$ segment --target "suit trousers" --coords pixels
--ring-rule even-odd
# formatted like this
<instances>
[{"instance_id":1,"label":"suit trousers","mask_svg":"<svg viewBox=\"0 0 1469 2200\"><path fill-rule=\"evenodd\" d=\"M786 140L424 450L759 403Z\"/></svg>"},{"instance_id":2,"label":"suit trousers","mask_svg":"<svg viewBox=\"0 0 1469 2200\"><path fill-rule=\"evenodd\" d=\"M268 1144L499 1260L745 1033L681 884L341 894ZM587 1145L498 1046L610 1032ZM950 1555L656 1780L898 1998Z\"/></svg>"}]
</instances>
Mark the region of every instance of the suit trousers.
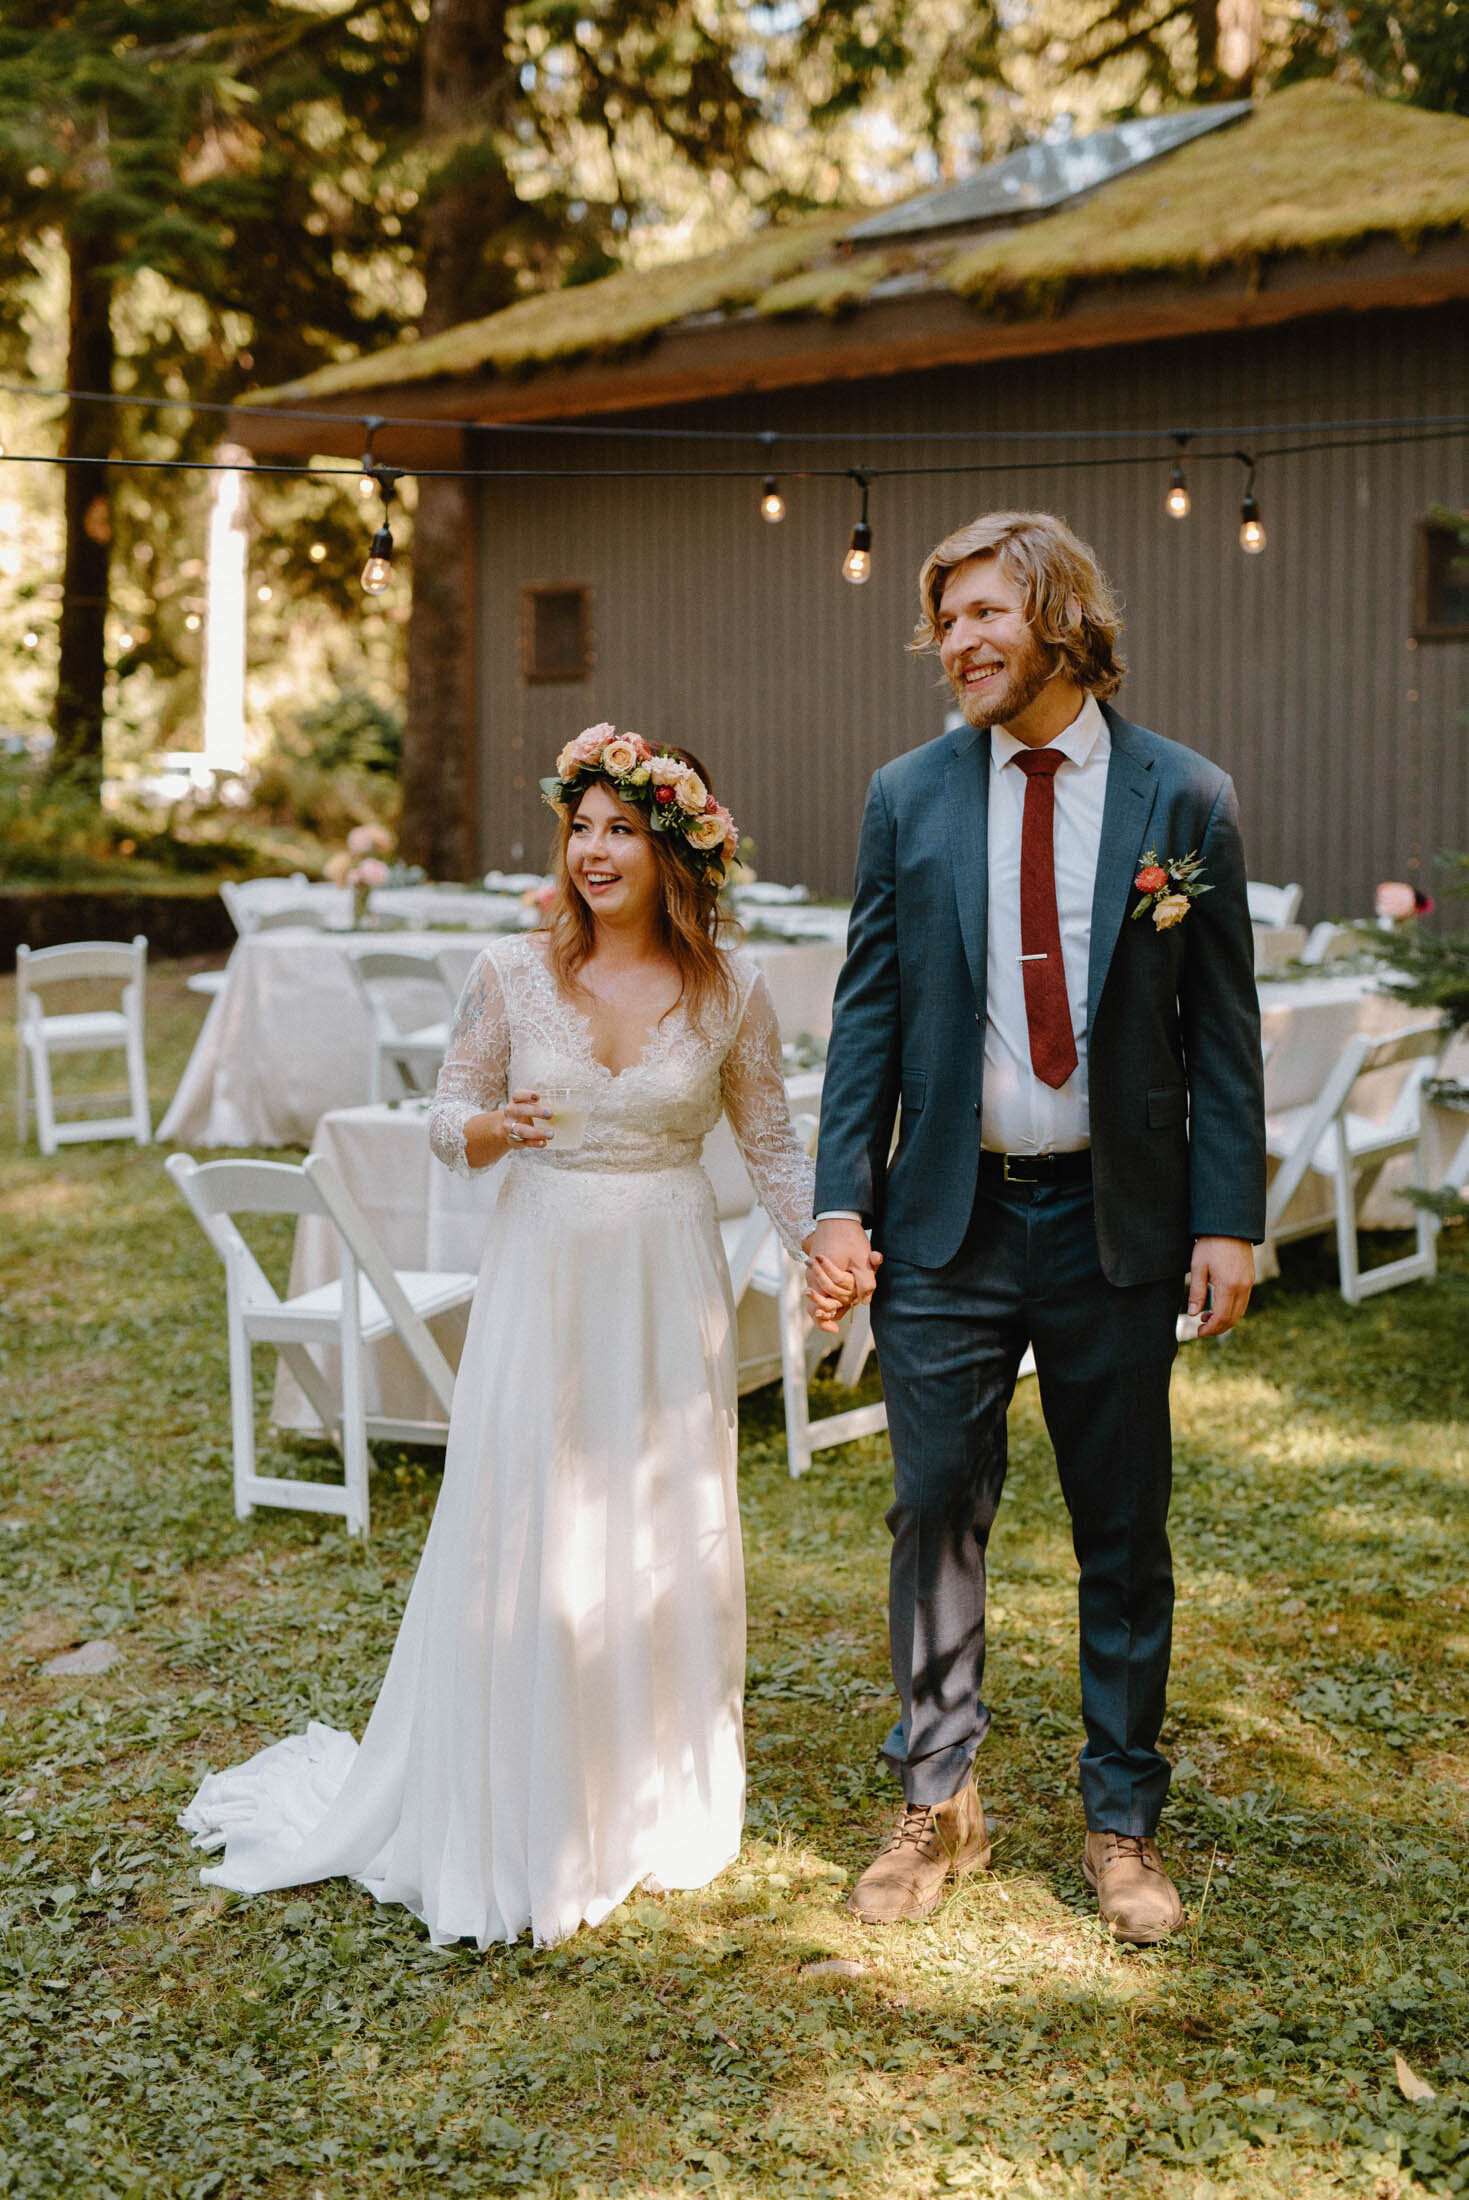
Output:
<instances>
[{"instance_id":1,"label":"suit trousers","mask_svg":"<svg viewBox=\"0 0 1469 2200\"><path fill-rule=\"evenodd\" d=\"M981 1696L985 1654L986 1552L1007 1472L1006 1414L1026 1342L1033 1343L1042 1409L1054 1449L1078 1562L1081 1704L1086 1740L1078 1765L1087 1826L1131 1834L1153 1833L1168 1789L1169 1764L1158 1752L1170 1655L1173 1585L1166 1521L1171 1487L1169 1388L1183 1278L1123 1288L1108 1283L1100 1266L1090 1184L1005 1184L987 1175L980 1181L967 1234L957 1255L943 1268L922 1268L888 1257L880 1269L873 1313L895 1467L889 1617L892 1666L902 1714L882 1748L911 1802L938 1803L961 1787L991 1720Z\"/></svg>"}]
</instances>

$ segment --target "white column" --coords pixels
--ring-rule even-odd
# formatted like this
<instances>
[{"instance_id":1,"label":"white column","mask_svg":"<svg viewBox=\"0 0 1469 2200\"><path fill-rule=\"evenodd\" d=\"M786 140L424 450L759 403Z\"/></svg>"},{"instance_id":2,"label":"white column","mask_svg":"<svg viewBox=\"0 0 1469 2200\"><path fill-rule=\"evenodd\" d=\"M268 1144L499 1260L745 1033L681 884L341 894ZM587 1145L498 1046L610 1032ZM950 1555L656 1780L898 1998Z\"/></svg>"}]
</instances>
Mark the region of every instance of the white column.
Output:
<instances>
[{"instance_id":1,"label":"white column","mask_svg":"<svg viewBox=\"0 0 1469 2200\"><path fill-rule=\"evenodd\" d=\"M212 490L208 536L203 665L203 745L205 761L217 770L241 772L245 761L246 594L248 550L244 465L249 456L241 447L225 444L214 455L229 469L211 476Z\"/></svg>"}]
</instances>

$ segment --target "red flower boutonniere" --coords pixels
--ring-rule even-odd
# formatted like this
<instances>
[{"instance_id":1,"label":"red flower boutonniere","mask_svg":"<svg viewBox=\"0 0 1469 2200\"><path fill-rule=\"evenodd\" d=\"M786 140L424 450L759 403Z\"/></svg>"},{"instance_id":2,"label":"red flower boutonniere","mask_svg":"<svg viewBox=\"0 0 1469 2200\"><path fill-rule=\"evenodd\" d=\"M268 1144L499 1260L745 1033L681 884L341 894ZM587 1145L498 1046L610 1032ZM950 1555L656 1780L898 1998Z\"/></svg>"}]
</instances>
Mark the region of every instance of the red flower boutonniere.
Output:
<instances>
[{"instance_id":1,"label":"red flower boutonniere","mask_svg":"<svg viewBox=\"0 0 1469 2200\"><path fill-rule=\"evenodd\" d=\"M1148 849L1133 882L1141 897L1130 914L1135 920L1151 909L1154 926L1161 931L1177 926L1187 915L1194 898L1213 889L1203 876L1203 865L1195 850L1183 857L1159 858L1155 850Z\"/></svg>"}]
</instances>

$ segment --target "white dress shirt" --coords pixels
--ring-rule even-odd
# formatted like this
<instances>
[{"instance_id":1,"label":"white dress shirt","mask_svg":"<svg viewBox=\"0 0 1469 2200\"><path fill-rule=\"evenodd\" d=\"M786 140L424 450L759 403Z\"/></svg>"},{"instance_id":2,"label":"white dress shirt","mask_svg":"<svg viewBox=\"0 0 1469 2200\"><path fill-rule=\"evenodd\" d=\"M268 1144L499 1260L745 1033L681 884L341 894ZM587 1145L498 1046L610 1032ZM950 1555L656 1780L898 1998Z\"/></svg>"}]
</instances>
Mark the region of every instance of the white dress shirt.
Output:
<instances>
[{"instance_id":1,"label":"white dress shirt","mask_svg":"<svg viewBox=\"0 0 1469 2200\"><path fill-rule=\"evenodd\" d=\"M1084 1149L1090 1138L1086 1047L1088 967L1091 915L1111 746L1110 733L1096 699L1088 695L1074 721L1049 744L1064 757L1054 777L1054 866L1063 962L1078 1062L1061 1088L1050 1088L1035 1075L1031 1063L1021 955L1020 874L1026 776L1013 761L1026 747L1001 726L992 730L988 834L987 1010L981 1135L984 1148L1001 1152L1058 1152Z\"/></svg>"},{"instance_id":2,"label":"white dress shirt","mask_svg":"<svg viewBox=\"0 0 1469 2200\"><path fill-rule=\"evenodd\" d=\"M1050 743L1065 759L1054 775L1054 868L1063 960L1078 1063L1061 1088L1046 1086L1032 1071L1021 960L1020 869L1026 776L1012 762L1026 747L1003 727L992 728L988 832L987 1001L981 1139L986 1150L1014 1153L1076 1151L1090 1144L1086 1041L1088 1006L1087 993L1091 916L1111 747L1110 731L1096 698L1088 694L1075 720ZM831 1219L861 1219L850 1211L830 1210Z\"/></svg>"}]
</instances>

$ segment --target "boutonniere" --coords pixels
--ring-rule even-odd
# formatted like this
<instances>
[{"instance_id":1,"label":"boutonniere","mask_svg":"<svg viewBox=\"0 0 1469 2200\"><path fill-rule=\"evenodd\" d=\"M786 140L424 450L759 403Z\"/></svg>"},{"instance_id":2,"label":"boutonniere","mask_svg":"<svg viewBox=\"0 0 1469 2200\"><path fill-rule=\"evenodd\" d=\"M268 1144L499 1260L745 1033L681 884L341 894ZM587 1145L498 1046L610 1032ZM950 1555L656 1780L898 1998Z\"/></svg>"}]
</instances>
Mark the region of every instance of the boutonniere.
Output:
<instances>
[{"instance_id":1,"label":"boutonniere","mask_svg":"<svg viewBox=\"0 0 1469 2200\"><path fill-rule=\"evenodd\" d=\"M1141 897L1131 913L1134 920L1151 910L1154 925L1159 931L1175 927L1186 917L1194 898L1213 889L1204 879L1202 861L1195 850L1182 857L1159 859L1155 850L1148 849L1133 882Z\"/></svg>"}]
</instances>

